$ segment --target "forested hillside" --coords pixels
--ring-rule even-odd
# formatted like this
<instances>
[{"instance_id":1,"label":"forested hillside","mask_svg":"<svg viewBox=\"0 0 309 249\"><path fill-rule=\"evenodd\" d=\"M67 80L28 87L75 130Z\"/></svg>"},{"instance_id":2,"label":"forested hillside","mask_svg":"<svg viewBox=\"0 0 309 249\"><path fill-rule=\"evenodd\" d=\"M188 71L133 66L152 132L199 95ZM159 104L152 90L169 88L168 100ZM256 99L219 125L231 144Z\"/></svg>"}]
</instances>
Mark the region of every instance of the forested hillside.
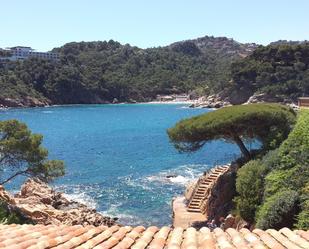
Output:
<instances>
[{"instance_id":1,"label":"forested hillside","mask_svg":"<svg viewBox=\"0 0 309 249\"><path fill-rule=\"evenodd\" d=\"M270 99L278 101L296 101L299 96L309 96L309 42L289 42L279 41L277 42L265 47L261 46L258 48L249 56L232 64L231 70L232 84L229 89L231 93L235 94L242 95L244 101L254 94L264 93Z\"/></svg>"},{"instance_id":2,"label":"forested hillside","mask_svg":"<svg viewBox=\"0 0 309 249\"><path fill-rule=\"evenodd\" d=\"M49 61L35 58L14 62L0 62L0 104L11 106L26 105L65 104L88 103L108 103L116 99L120 102L136 102L153 100L157 94L187 93L192 91L198 96L221 93L222 99L233 104L240 104L246 102L252 95L262 93L266 95L266 100L278 102L286 102L296 101L299 96L309 95L309 42L277 41L268 46L259 46L252 44L242 44L230 39L222 37L206 37L178 42L165 47L143 49L136 47L121 44L112 40L108 41L69 43L52 51L59 53L61 59L57 61Z\"/></svg>"},{"instance_id":3,"label":"forested hillside","mask_svg":"<svg viewBox=\"0 0 309 249\"><path fill-rule=\"evenodd\" d=\"M249 54L254 48L255 44L241 44L230 39L209 37L207 36L199 39L180 42L164 47L142 49L128 45L123 45L114 41L69 43L59 48L52 49L56 52L60 52L61 60L57 62L48 61L34 58L16 62L4 62L0 64L0 99L6 105L33 105L50 103L55 104L88 103L101 103L112 102L115 98L121 101L147 101L155 98L157 94L183 93L195 90L200 94L207 94L222 91L230 78L230 66L232 62Z\"/></svg>"}]
</instances>

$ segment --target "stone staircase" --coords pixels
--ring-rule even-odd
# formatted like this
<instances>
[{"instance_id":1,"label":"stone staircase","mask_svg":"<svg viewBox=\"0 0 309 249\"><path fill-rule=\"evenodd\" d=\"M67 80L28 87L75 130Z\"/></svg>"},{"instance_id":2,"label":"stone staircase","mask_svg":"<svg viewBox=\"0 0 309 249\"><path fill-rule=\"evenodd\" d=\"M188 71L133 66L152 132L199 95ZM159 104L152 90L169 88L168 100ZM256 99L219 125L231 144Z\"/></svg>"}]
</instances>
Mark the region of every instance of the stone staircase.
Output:
<instances>
[{"instance_id":1,"label":"stone staircase","mask_svg":"<svg viewBox=\"0 0 309 249\"><path fill-rule=\"evenodd\" d=\"M204 214L206 211L206 206L207 202L206 201L209 194L213 185L218 179L218 178L227 171L231 168L227 165L223 166L219 166L210 170L208 173L199 178L197 182L189 200L188 201L187 210L188 212L199 213Z\"/></svg>"}]
</instances>

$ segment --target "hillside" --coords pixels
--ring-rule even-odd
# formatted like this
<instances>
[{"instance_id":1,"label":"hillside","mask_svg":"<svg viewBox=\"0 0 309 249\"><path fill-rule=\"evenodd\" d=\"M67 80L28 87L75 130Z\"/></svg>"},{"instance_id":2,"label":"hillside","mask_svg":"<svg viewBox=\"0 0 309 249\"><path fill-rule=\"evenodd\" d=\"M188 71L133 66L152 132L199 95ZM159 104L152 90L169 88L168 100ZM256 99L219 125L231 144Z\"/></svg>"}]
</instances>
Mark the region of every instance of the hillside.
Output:
<instances>
[{"instance_id":1,"label":"hillside","mask_svg":"<svg viewBox=\"0 0 309 249\"><path fill-rule=\"evenodd\" d=\"M253 95L262 94L266 100L278 102L295 102L298 97L309 95L309 42L288 42L280 41L268 46L261 46L255 50L252 54L247 57L232 64L231 69L231 76L232 80L230 84L229 89L226 94L230 96L237 96L232 103L237 104L245 102Z\"/></svg>"},{"instance_id":2,"label":"hillside","mask_svg":"<svg viewBox=\"0 0 309 249\"><path fill-rule=\"evenodd\" d=\"M281 41L274 42L267 46L258 46L253 43L243 44L224 37L212 37L206 36L201 38L177 42L165 47L143 49L126 44L124 45L114 41L80 42L73 42L52 50L59 53L61 59L57 62L34 58L15 62L0 62L0 105L9 106L32 106L52 104L68 104L111 103L116 99L120 102L139 102L153 100L159 94L190 93L194 96L206 96L219 93L220 99L227 103L239 104L252 100L252 96L260 96L252 101L289 102L295 102L299 96L309 95L309 42Z\"/></svg>"},{"instance_id":3,"label":"hillside","mask_svg":"<svg viewBox=\"0 0 309 249\"><path fill-rule=\"evenodd\" d=\"M308 125L309 119L309 110L303 109L298 114L298 118L296 124L286 140L275 150L269 151L264 157L253 160L244 165L238 172L236 186L239 196L235 199L238 213L246 220L260 228L281 228L285 226L292 227L296 227L299 229L309 229L309 186L308 182L309 172L309 160L308 156L309 148L309 129Z\"/></svg>"},{"instance_id":4,"label":"hillside","mask_svg":"<svg viewBox=\"0 0 309 249\"><path fill-rule=\"evenodd\" d=\"M23 61L13 62L0 62L0 104L7 106L31 106L53 104L100 103L108 103L116 99L121 102L146 101L154 99L157 94L167 94L188 92L194 90L199 95L219 92L223 90L230 77L230 66L232 62L249 54L254 48L255 44L241 44L231 39L209 37L205 37L192 40L178 42L165 47L142 49L127 44L123 45L115 41L79 42L68 43L61 47L53 49L54 52L60 52L61 61L53 62L34 58Z\"/></svg>"}]
</instances>

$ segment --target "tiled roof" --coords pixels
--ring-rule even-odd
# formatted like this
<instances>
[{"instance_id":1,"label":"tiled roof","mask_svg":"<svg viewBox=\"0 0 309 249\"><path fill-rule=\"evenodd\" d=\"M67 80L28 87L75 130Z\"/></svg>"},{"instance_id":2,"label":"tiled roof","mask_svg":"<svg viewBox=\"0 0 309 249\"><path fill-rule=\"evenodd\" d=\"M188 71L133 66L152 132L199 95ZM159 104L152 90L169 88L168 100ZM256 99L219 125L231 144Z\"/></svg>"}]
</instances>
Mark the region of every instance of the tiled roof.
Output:
<instances>
[{"instance_id":1,"label":"tiled roof","mask_svg":"<svg viewBox=\"0 0 309 249\"><path fill-rule=\"evenodd\" d=\"M108 248L123 249L129 248L136 249L141 249L145 248L154 249L198 249L203 248L226 249L239 248L244 249L248 248L261 249L265 248L280 249L300 249L309 248L309 231L296 230L292 231L285 227L279 231L271 229L264 231L256 229L251 232L245 228L238 231L230 228L225 231L219 228L214 229L212 232L207 228L196 229L191 227L185 230L181 228L174 228L164 227L160 228L154 227L145 228L141 226L135 227L126 226L122 227L117 226L107 227L103 226L99 227L87 226L88 227L76 226L68 226L64 225L58 226L50 225L46 226L42 225L0 225L0 248L18 249L25 248L37 249L46 248L59 248L63 249L76 248L80 249L95 248L110 249Z\"/></svg>"}]
</instances>

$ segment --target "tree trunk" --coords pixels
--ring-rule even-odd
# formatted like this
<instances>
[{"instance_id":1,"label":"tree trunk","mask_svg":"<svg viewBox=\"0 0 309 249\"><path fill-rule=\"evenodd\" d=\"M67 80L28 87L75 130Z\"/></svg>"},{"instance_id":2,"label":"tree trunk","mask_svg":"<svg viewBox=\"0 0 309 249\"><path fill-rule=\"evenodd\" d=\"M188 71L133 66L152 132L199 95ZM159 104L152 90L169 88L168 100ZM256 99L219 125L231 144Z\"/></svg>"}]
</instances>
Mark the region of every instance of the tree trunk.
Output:
<instances>
[{"instance_id":1,"label":"tree trunk","mask_svg":"<svg viewBox=\"0 0 309 249\"><path fill-rule=\"evenodd\" d=\"M17 176L23 174L27 173L27 170L23 171L20 171L16 173L7 179L1 182L0 181L0 185L3 185L11 180Z\"/></svg>"},{"instance_id":2,"label":"tree trunk","mask_svg":"<svg viewBox=\"0 0 309 249\"><path fill-rule=\"evenodd\" d=\"M240 150L245 158L245 159L249 160L251 159L251 155L249 151L246 147L242 140L241 141L240 137L235 135L234 137L233 135L233 138L236 143L240 149Z\"/></svg>"}]
</instances>

